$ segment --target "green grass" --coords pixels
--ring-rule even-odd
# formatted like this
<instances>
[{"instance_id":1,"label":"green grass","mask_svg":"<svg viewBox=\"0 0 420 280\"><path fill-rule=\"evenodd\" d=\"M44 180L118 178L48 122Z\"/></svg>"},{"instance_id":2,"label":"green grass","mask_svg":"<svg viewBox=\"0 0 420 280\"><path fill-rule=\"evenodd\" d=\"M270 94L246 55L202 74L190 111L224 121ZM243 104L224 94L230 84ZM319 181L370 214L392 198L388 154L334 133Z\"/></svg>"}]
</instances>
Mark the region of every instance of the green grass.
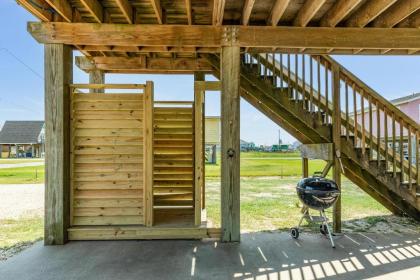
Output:
<instances>
[{"instance_id":1,"label":"green grass","mask_svg":"<svg viewBox=\"0 0 420 280\"><path fill-rule=\"evenodd\" d=\"M242 152L240 156L241 164L241 176L249 177L254 176L279 176L283 177L290 176L300 176L302 173L302 164L299 153L278 153L256 152ZM217 159L217 164L206 164L206 177L216 177L220 176L220 155L218 152ZM325 165L325 162L321 160L310 160L309 169L310 174L316 171L322 171Z\"/></svg>"},{"instance_id":2,"label":"green grass","mask_svg":"<svg viewBox=\"0 0 420 280\"><path fill-rule=\"evenodd\" d=\"M25 217L27 218L16 219L12 219L0 220L0 249L6 249L21 243L32 242L42 239L43 235L43 217Z\"/></svg>"},{"instance_id":3,"label":"green grass","mask_svg":"<svg viewBox=\"0 0 420 280\"><path fill-rule=\"evenodd\" d=\"M287 229L296 225L301 216L300 209L301 205L295 191L295 187L299 178L261 177L243 177L241 180L241 228L246 231L274 230L275 229ZM342 185L343 190L342 195L342 218L345 226L347 221L365 218L371 216L377 216L390 215L390 212L349 181L345 179ZM220 182L219 178L206 178L206 206L208 218L212 223L216 227L220 226ZM331 218L331 209L329 209L329 214Z\"/></svg>"},{"instance_id":4,"label":"green grass","mask_svg":"<svg viewBox=\"0 0 420 280\"><path fill-rule=\"evenodd\" d=\"M15 168L8 168L0 169L0 184L23 184L44 183L44 165L40 166L21 167Z\"/></svg>"},{"instance_id":5,"label":"green grass","mask_svg":"<svg viewBox=\"0 0 420 280\"><path fill-rule=\"evenodd\" d=\"M44 160L42 159L0 159L0 165L3 164L11 164L26 163L37 162L41 162Z\"/></svg>"}]
</instances>

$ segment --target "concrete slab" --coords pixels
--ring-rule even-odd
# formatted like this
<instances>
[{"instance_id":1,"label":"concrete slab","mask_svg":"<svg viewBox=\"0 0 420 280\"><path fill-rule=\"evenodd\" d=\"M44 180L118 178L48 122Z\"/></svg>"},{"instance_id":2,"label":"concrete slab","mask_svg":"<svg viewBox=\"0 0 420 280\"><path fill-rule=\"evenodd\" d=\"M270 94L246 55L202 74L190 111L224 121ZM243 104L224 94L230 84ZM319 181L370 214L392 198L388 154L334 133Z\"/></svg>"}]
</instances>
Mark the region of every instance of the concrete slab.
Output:
<instances>
[{"instance_id":1,"label":"concrete slab","mask_svg":"<svg viewBox=\"0 0 420 280\"><path fill-rule=\"evenodd\" d=\"M380 279L419 279L420 271L420 235L372 234L348 234L336 237L337 249L331 249L328 240L319 234L303 233L299 240L294 240L285 232L262 232L242 234L242 243L232 244L225 244L214 241L117 241L72 242L63 246L44 247L42 243L38 243L20 254L0 264L0 279L130 279L294 279L365 279L369 278Z\"/></svg>"}]
</instances>

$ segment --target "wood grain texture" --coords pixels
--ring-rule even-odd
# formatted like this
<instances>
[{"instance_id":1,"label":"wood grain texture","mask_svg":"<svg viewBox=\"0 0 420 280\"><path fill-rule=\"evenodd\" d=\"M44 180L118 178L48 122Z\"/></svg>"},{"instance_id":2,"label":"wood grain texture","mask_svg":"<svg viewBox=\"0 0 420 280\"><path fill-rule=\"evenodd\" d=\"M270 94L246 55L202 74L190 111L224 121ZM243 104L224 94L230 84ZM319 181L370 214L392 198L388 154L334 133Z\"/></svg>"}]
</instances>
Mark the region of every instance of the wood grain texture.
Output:
<instances>
[{"instance_id":1,"label":"wood grain texture","mask_svg":"<svg viewBox=\"0 0 420 280\"><path fill-rule=\"evenodd\" d=\"M92 84L104 84L105 82L105 75L104 71L98 70L96 69L89 72L89 83ZM105 91L102 89L90 89L90 93L102 93Z\"/></svg>"},{"instance_id":2,"label":"wood grain texture","mask_svg":"<svg viewBox=\"0 0 420 280\"><path fill-rule=\"evenodd\" d=\"M144 99L144 132L145 136L144 141L144 153L145 157L144 170L144 180L145 184L144 188L145 208L145 215L144 217L146 226L150 227L154 224L153 207L153 170L154 166L153 147L154 134L153 129L153 119L154 111L153 107L154 95L154 86L153 82L149 81L146 84L146 89Z\"/></svg>"},{"instance_id":3,"label":"wood grain texture","mask_svg":"<svg viewBox=\"0 0 420 280\"><path fill-rule=\"evenodd\" d=\"M222 241L227 242L231 242L240 241L240 145L240 90L240 48L236 46L222 48L221 63L221 85L222 90L221 99L221 192L221 213Z\"/></svg>"},{"instance_id":4,"label":"wood grain texture","mask_svg":"<svg viewBox=\"0 0 420 280\"><path fill-rule=\"evenodd\" d=\"M67 231L70 221L70 109L70 93L69 86L72 81L72 63L73 63L71 47L59 44L54 44L50 45L45 45L45 107L46 142L45 187L45 210L44 245L53 245L64 244L67 240Z\"/></svg>"},{"instance_id":5,"label":"wood grain texture","mask_svg":"<svg viewBox=\"0 0 420 280\"><path fill-rule=\"evenodd\" d=\"M194 164L195 165L194 172L194 207L195 225L197 226L201 225L202 194L204 187L204 171L205 167L204 162L204 147L203 143L204 135L204 93L204 82L200 82L196 79L205 78L203 77L195 77L194 90L194 135L195 139L194 144L195 151L194 152L195 161Z\"/></svg>"}]
</instances>

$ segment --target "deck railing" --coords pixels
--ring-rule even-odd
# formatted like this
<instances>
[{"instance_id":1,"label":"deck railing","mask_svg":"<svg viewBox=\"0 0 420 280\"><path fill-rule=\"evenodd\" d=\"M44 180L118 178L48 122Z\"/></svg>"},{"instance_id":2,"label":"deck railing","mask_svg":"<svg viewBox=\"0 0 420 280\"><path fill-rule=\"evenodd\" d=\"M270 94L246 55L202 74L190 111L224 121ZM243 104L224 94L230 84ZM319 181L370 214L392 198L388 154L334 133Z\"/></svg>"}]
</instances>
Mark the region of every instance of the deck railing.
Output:
<instances>
[{"instance_id":1,"label":"deck railing","mask_svg":"<svg viewBox=\"0 0 420 280\"><path fill-rule=\"evenodd\" d=\"M372 161L377 161L378 168L384 168L386 172L395 178L399 177L401 184L405 184L414 195L417 193L416 187L420 183L419 160L419 139L420 127L417 122L412 119L355 76L348 70L329 56L285 54L247 54L243 55L243 62L251 66L264 79L275 87L287 87L290 98L296 102L300 101L304 109L310 112L321 114L325 124L332 124L333 118L333 107L334 91L339 94L339 107L341 111L341 134L349 140L353 138L354 148L360 148L362 154ZM338 71L339 79L338 91L334 87L334 71Z\"/></svg>"}]
</instances>

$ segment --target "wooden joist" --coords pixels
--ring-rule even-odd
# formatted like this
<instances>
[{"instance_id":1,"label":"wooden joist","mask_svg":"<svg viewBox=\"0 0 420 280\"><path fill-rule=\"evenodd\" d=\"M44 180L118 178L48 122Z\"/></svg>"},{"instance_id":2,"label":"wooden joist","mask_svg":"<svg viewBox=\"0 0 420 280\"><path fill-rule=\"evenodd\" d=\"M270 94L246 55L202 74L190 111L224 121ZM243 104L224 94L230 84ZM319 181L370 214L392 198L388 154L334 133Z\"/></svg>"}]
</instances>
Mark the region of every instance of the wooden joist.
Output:
<instances>
[{"instance_id":1,"label":"wooden joist","mask_svg":"<svg viewBox=\"0 0 420 280\"><path fill-rule=\"evenodd\" d=\"M386 10L398 0L371 0L373 1L368 1L364 4L362 8L358 10L347 20L346 25L349 27L357 27L361 28L364 27L373 20Z\"/></svg>"},{"instance_id":2,"label":"wooden joist","mask_svg":"<svg viewBox=\"0 0 420 280\"><path fill-rule=\"evenodd\" d=\"M130 25L78 23L51 23L29 22L28 27L29 32L41 43L57 43L85 45L106 45L110 42L116 46L160 46L165 45L179 47L221 47L230 43L223 39L224 27L213 26L163 25ZM236 38L235 44L244 47L266 48L271 47L298 48L316 48L325 52L330 48L339 49L420 49L420 30L412 28L400 28L396 29L382 28L326 28L296 27L235 26Z\"/></svg>"},{"instance_id":3,"label":"wooden joist","mask_svg":"<svg viewBox=\"0 0 420 280\"><path fill-rule=\"evenodd\" d=\"M277 26L277 25L284 13L286 9L290 2L290 0L276 0L271 10L271 11L270 15L267 21L268 24L273 26Z\"/></svg>"},{"instance_id":4,"label":"wooden joist","mask_svg":"<svg viewBox=\"0 0 420 280\"><path fill-rule=\"evenodd\" d=\"M242 16L242 24L244 25L248 25L249 21L252 11L253 7L255 3L255 0L246 0L244 4Z\"/></svg>"},{"instance_id":5,"label":"wooden joist","mask_svg":"<svg viewBox=\"0 0 420 280\"><path fill-rule=\"evenodd\" d=\"M224 9L226 0L214 0L213 3L213 8L212 21L213 25L222 25L223 21L224 13Z\"/></svg>"},{"instance_id":6,"label":"wooden joist","mask_svg":"<svg viewBox=\"0 0 420 280\"><path fill-rule=\"evenodd\" d=\"M95 20L95 21L99 23L103 22L103 9L102 5L97 1L99 0L79 0L85 8L86 9L88 10L91 15ZM62 1L58 0L58 1L63 2L68 1L66 0Z\"/></svg>"},{"instance_id":7,"label":"wooden joist","mask_svg":"<svg viewBox=\"0 0 420 280\"><path fill-rule=\"evenodd\" d=\"M307 0L301 9L300 9L298 14L294 20L293 25L303 27L307 25L314 16L324 4L327 0Z\"/></svg>"},{"instance_id":8,"label":"wooden joist","mask_svg":"<svg viewBox=\"0 0 420 280\"><path fill-rule=\"evenodd\" d=\"M393 27L408 17L413 13L420 9L420 0L400 0L375 19L373 22L373 27Z\"/></svg>"},{"instance_id":9,"label":"wooden joist","mask_svg":"<svg viewBox=\"0 0 420 280\"><path fill-rule=\"evenodd\" d=\"M339 23L360 4L363 0L338 0L334 6L327 13L322 19L320 24L321 26L334 27Z\"/></svg>"},{"instance_id":10,"label":"wooden joist","mask_svg":"<svg viewBox=\"0 0 420 280\"><path fill-rule=\"evenodd\" d=\"M53 20L53 15L52 10L49 10L49 7L45 0L31 0L33 1L27 0L17 0L17 3L25 8L36 17L38 17L41 21L48 22Z\"/></svg>"},{"instance_id":11,"label":"wooden joist","mask_svg":"<svg viewBox=\"0 0 420 280\"><path fill-rule=\"evenodd\" d=\"M132 24L133 22L133 8L129 2L128 0L114 0L117 5L121 11L121 12L127 21L127 23Z\"/></svg>"},{"instance_id":12,"label":"wooden joist","mask_svg":"<svg viewBox=\"0 0 420 280\"><path fill-rule=\"evenodd\" d=\"M163 24L163 20L162 11L160 0L150 0L151 2L151 4L155 13L157 21L159 24Z\"/></svg>"},{"instance_id":13,"label":"wooden joist","mask_svg":"<svg viewBox=\"0 0 420 280\"><path fill-rule=\"evenodd\" d=\"M45 0L56 12L62 16L64 20L68 22L72 22L73 18L73 14L71 5L69 3L67 0Z\"/></svg>"}]
</instances>

